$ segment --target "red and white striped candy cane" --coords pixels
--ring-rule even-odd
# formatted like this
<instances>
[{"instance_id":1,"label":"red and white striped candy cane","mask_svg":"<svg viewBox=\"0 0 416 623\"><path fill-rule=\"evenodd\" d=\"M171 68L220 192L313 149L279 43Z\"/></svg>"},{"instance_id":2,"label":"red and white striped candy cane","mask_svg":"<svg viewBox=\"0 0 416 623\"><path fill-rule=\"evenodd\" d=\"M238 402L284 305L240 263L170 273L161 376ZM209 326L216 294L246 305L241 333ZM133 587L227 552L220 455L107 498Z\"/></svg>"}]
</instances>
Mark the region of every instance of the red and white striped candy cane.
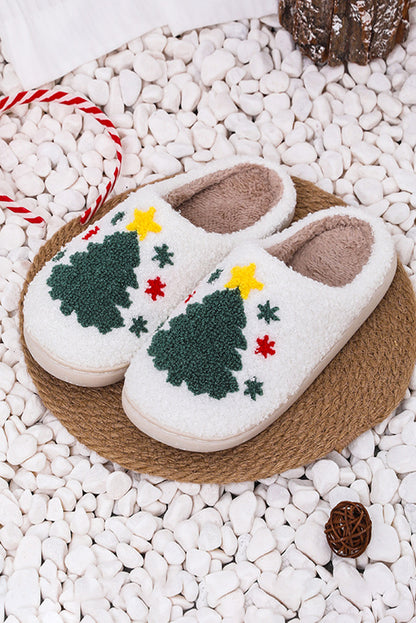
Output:
<instances>
[{"instance_id":1,"label":"red and white striped candy cane","mask_svg":"<svg viewBox=\"0 0 416 623\"><path fill-rule=\"evenodd\" d=\"M34 102L46 103L55 102L70 106L75 106L79 110L94 117L105 129L105 130L116 145L116 156L118 163L114 171L113 180L107 183L104 193L99 195L94 204L87 209L80 218L81 223L88 222L104 202L113 188L119 176L120 172L122 157L121 148L121 142L115 127L108 117L100 109L87 99L81 96L74 96L73 94L60 90L37 89L39 90L27 91L21 92L14 96L10 96L0 99L0 113L10 109L16 105L27 104ZM22 206L6 195L0 195L0 201L7 203L6 207L15 213L20 214L27 222L40 224L45 222L43 218L34 214L29 210Z\"/></svg>"}]
</instances>

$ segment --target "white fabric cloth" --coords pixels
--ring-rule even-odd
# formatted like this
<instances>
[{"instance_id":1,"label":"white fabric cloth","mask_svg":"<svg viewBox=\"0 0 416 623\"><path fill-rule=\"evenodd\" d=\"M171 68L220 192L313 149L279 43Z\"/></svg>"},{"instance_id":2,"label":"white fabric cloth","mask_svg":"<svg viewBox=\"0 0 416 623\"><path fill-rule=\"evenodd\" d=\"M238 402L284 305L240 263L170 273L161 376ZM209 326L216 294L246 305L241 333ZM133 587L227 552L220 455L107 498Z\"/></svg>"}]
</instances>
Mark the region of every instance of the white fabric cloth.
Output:
<instances>
[{"instance_id":1,"label":"white fabric cloth","mask_svg":"<svg viewBox=\"0 0 416 623\"><path fill-rule=\"evenodd\" d=\"M80 65L109 52L156 27L168 25L174 35L199 27L240 19L259 17L277 12L277 0L150 0L68 0L0 0L0 35L7 58L12 64L24 89L34 88L61 77Z\"/></svg>"}]
</instances>

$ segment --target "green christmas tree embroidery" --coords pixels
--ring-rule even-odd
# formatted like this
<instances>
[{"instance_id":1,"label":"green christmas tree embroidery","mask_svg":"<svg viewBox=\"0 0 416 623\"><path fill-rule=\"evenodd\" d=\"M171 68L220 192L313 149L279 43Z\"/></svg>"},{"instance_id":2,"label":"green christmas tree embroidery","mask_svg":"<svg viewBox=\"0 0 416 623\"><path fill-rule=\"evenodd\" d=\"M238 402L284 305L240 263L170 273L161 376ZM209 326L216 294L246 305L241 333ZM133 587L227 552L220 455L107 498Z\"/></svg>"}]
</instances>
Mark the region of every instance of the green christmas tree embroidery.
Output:
<instances>
[{"instance_id":1,"label":"green christmas tree embroidery","mask_svg":"<svg viewBox=\"0 0 416 623\"><path fill-rule=\"evenodd\" d=\"M52 259L53 262L56 262L63 258L65 254L65 250L61 251L58 252Z\"/></svg>"},{"instance_id":2,"label":"green christmas tree embroidery","mask_svg":"<svg viewBox=\"0 0 416 623\"><path fill-rule=\"evenodd\" d=\"M218 291L204 297L201 303L192 303L188 305L185 312L171 320L169 329L156 332L147 352L154 358L154 366L160 370L168 370L167 382L179 387L184 380L189 390L196 395L206 393L212 398L221 399L229 393L239 391L238 383L231 371L242 370L241 355L237 349L246 350L247 343L242 331L246 324L243 302L238 288Z\"/></svg>"},{"instance_id":3,"label":"green christmas tree embroidery","mask_svg":"<svg viewBox=\"0 0 416 623\"><path fill-rule=\"evenodd\" d=\"M141 333L148 333L148 330L146 326L148 321L143 318L143 316L139 316L136 318L132 319L132 324L129 329L129 331L133 333L140 339Z\"/></svg>"},{"instance_id":4,"label":"green christmas tree embroidery","mask_svg":"<svg viewBox=\"0 0 416 623\"><path fill-rule=\"evenodd\" d=\"M126 212L120 211L122 212L118 212L111 220L111 224L115 226L119 220L120 220L124 217L125 213Z\"/></svg>"},{"instance_id":5,"label":"green christmas tree embroidery","mask_svg":"<svg viewBox=\"0 0 416 623\"><path fill-rule=\"evenodd\" d=\"M162 268L167 264L173 265L175 263L171 259L174 255L174 253L169 251L169 248L167 244L163 244L162 246L154 246L154 250L156 255L152 257L152 261L159 261L159 267Z\"/></svg>"},{"instance_id":6,"label":"green christmas tree embroidery","mask_svg":"<svg viewBox=\"0 0 416 623\"><path fill-rule=\"evenodd\" d=\"M270 321L278 321L281 319L275 313L280 309L277 306L273 307L270 306L270 301L269 300L263 305L259 304L258 307L260 313L256 316L260 319L264 319L267 324L270 324Z\"/></svg>"},{"instance_id":7,"label":"green christmas tree embroidery","mask_svg":"<svg viewBox=\"0 0 416 623\"><path fill-rule=\"evenodd\" d=\"M223 271L223 269L216 269L210 276L208 279L208 283L212 283L219 278L221 274Z\"/></svg>"},{"instance_id":8,"label":"green christmas tree embroidery","mask_svg":"<svg viewBox=\"0 0 416 623\"><path fill-rule=\"evenodd\" d=\"M53 267L52 272L46 283L51 287L50 294L52 299L61 301L60 311L67 316L75 311L80 325L84 327L95 326L103 335L115 328L124 326L124 321L117 306L128 308L132 302L127 291L127 287L138 289L138 282L133 269L139 265L140 261L138 240L136 232L117 232L105 237L103 243L96 243L90 242L85 252L77 252L70 256L70 265L64 265L60 264Z\"/></svg>"},{"instance_id":9,"label":"green christmas tree embroidery","mask_svg":"<svg viewBox=\"0 0 416 623\"><path fill-rule=\"evenodd\" d=\"M252 400L256 400L257 395L262 396L263 392L262 385L263 387L263 382L257 381L258 378L254 377L245 381L246 388L243 395L249 395Z\"/></svg>"}]
</instances>

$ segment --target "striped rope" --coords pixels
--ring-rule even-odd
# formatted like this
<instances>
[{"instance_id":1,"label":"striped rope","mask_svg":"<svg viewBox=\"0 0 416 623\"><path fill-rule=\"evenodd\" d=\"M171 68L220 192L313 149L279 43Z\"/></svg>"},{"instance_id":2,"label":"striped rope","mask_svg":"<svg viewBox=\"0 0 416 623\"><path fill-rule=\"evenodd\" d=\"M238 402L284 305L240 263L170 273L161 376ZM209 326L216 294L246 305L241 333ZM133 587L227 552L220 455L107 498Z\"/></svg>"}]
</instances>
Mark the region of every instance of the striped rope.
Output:
<instances>
[{"instance_id":1,"label":"striped rope","mask_svg":"<svg viewBox=\"0 0 416 623\"><path fill-rule=\"evenodd\" d=\"M80 218L81 223L87 223L93 216L106 199L114 187L120 173L122 157L121 148L121 142L115 127L108 117L103 112L103 111L87 99L81 96L74 96L73 94L59 90L52 91L47 89L39 89L37 90L19 92L17 95L5 97L0 100L0 113L10 109L16 105L27 104L34 102L44 103L57 102L69 106L74 106L82 112L93 117L102 125L109 136L114 142L116 146L116 154L117 164L114 171L113 179L108 182L105 188L105 192L99 195L93 205L87 208ZM43 218L34 214L26 208L20 205L11 198L6 195L0 195L0 202L6 203L6 207L15 213L21 215L24 219L30 223L40 224L45 222Z\"/></svg>"}]
</instances>

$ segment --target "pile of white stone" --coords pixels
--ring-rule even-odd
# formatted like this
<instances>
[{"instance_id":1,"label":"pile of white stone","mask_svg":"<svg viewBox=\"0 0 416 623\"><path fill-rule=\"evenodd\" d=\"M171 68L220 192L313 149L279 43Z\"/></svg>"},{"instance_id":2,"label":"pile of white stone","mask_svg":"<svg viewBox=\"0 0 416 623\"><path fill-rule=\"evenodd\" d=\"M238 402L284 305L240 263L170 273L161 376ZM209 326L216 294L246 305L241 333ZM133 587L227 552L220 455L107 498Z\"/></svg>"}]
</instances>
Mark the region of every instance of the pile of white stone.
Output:
<instances>
[{"instance_id":1,"label":"pile of white stone","mask_svg":"<svg viewBox=\"0 0 416 623\"><path fill-rule=\"evenodd\" d=\"M17 329L17 305L23 281L32 259L46 238L90 204L114 171L114 146L97 124L66 107L56 104L24 106L0 118L0 194L13 195L48 222L44 230L0 208L0 620L9 623L170 623L282 623L286 621L309 623L399 623L415 620L416 570L416 376L397 411L340 453L335 452L309 466L258 481L224 486L186 484L130 473L82 447L42 405L24 365ZM408 42L396 48L386 62L378 60L365 67L318 68L296 51L289 35L271 18L196 30L176 39L163 29L155 31L65 76L59 83L88 96L110 116L122 136L124 161L116 192L235 153L261 155L282 163L291 172L385 219L395 239L399 255L414 285L416 226L416 24L412 25ZM356 560L342 560L331 554L322 531L331 508L341 500L361 501L368 507L373 523L373 538L365 553ZM0 56L0 90L7 94L21 88L10 64Z\"/></svg>"}]
</instances>

